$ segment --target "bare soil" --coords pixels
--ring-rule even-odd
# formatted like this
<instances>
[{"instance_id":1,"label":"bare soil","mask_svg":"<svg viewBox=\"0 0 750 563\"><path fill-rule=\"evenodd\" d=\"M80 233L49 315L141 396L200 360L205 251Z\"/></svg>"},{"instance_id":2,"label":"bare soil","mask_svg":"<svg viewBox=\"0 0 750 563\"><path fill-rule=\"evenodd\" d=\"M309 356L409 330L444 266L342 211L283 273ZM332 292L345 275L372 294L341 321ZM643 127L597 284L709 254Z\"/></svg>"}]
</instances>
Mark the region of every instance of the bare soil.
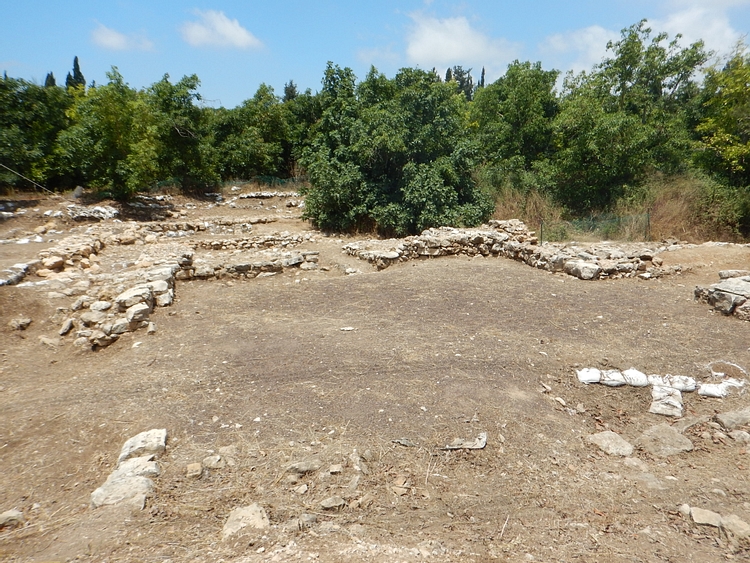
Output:
<instances>
[{"instance_id":1,"label":"bare soil","mask_svg":"<svg viewBox=\"0 0 750 563\"><path fill-rule=\"evenodd\" d=\"M682 264L686 273L657 280L582 281L503 259L455 257L409 262L380 271L341 252L341 238L320 236L302 249L320 250L320 264L328 271L288 272L264 279L178 282L176 303L155 313L157 334L131 333L99 352L81 352L68 341L54 349L39 343L39 335L57 335L56 303L25 287L0 287L0 510L21 509L27 521L22 528L0 530L0 560L18 562L67 561L489 561L706 562L750 559L750 545L716 528L697 526L677 511L683 503L750 520L749 456L743 445L719 438L707 423L687 430L695 451L662 460L636 450L635 461L604 455L584 438L609 428L632 442L651 425L672 421L649 413L649 390L580 385L575 367L635 367L647 373L710 376L709 363L721 360L750 367L750 324L715 314L691 298L694 285L714 282L720 269L749 267L750 248L701 247L664 254L665 264ZM167 428L169 440L154 493L142 511L121 507L90 508L89 496L110 474L124 441L150 428ZM311 230L278 199L261 203L247 199L236 210L198 202L187 216L275 214L280 221L256 226L256 232ZM271 528L222 540L221 531L231 509L256 502L267 509ZM45 223L44 210L61 208L66 201L42 200L29 202L27 215L0 223L0 239ZM687 416L707 415L748 406L748 394L736 393L726 400L704 398L684 393ZM185 468L226 446L237 446L228 466L189 480ZM45 244L0 245L1 264L32 259ZM441 450L455 438L473 439L484 431L489 437L484 450ZM320 459L324 468L295 480L284 470L294 461ZM343 496L350 505L334 513L320 508L320 501L333 495ZM11 330L8 322L23 315L34 320L26 331ZM350 456L355 450L365 458L366 472L357 472ZM120 247L111 251L136 256L144 249ZM300 526L301 514L315 514L318 522ZM326 471L335 464L344 465L341 474ZM75 226L59 219L61 231ZM353 266L363 274L344 275ZM178 209L189 201L175 198Z\"/></svg>"}]
</instances>

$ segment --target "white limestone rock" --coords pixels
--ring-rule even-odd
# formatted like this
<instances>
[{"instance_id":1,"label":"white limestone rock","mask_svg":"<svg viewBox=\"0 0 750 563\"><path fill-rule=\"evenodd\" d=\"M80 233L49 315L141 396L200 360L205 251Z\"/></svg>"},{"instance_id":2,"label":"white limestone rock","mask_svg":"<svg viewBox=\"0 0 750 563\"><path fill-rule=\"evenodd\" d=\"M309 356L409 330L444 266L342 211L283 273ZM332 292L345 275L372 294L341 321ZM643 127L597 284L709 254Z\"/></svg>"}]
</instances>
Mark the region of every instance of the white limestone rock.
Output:
<instances>
[{"instance_id":1,"label":"white limestone rock","mask_svg":"<svg viewBox=\"0 0 750 563\"><path fill-rule=\"evenodd\" d=\"M614 455L626 457L632 455L634 448L632 445L615 432L609 431L605 431L592 435L588 436L587 440L591 443L596 445L603 451L609 455Z\"/></svg>"},{"instance_id":2,"label":"white limestone rock","mask_svg":"<svg viewBox=\"0 0 750 563\"><path fill-rule=\"evenodd\" d=\"M245 528L251 528L261 530L266 529L270 527L270 521L265 510L259 504L255 503L249 506L234 509L230 514L222 530L222 538L226 539L236 534Z\"/></svg>"},{"instance_id":3,"label":"white limestone rock","mask_svg":"<svg viewBox=\"0 0 750 563\"><path fill-rule=\"evenodd\" d=\"M128 459L135 457L152 454L156 455L165 451L166 445L167 429L154 429L139 434L126 441L121 450L118 460L118 466Z\"/></svg>"}]
</instances>

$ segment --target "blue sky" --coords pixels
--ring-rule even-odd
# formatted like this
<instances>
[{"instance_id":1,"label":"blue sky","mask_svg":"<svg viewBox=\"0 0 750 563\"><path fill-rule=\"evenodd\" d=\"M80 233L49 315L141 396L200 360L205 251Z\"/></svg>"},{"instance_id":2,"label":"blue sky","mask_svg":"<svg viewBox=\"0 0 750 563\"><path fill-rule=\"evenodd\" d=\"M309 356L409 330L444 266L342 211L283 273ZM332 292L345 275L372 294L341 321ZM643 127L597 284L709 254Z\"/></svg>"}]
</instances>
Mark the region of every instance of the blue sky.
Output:
<instances>
[{"instance_id":1,"label":"blue sky","mask_svg":"<svg viewBox=\"0 0 750 563\"><path fill-rule=\"evenodd\" d=\"M497 79L513 59L541 61L544 67L578 71L590 68L604 56L607 40L618 38L620 30L646 17L654 30L683 34L685 45L701 38L717 53L726 53L750 31L750 0L571 0L509 1L387 0L354 2L338 0L297 1L203 0L6 0L0 4L0 20L4 23L0 41L0 68L11 76L42 82L50 70L61 84L77 55L87 82L106 83L106 71L116 65L127 82L138 89L149 85L168 73L174 81L187 74L197 74L202 82L200 91L208 105L233 107L252 96L263 81L282 94L284 83L293 79L300 89L318 90L327 60L353 69L359 78L364 77L371 64L391 77L402 66L437 67L441 73L454 64L473 69L475 79L486 66L488 82Z\"/></svg>"}]
</instances>

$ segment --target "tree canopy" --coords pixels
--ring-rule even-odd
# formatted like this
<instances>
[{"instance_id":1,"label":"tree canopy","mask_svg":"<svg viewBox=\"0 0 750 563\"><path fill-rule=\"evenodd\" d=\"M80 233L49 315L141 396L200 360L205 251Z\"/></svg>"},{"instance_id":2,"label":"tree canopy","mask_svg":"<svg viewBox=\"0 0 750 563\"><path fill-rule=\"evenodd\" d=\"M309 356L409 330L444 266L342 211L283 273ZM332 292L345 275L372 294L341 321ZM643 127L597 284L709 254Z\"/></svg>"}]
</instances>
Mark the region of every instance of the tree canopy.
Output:
<instances>
[{"instance_id":1,"label":"tree canopy","mask_svg":"<svg viewBox=\"0 0 750 563\"><path fill-rule=\"evenodd\" d=\"M559 71L544 68L541 62L513 61L496 81L488 83L484 67L476 86L470 70L459 65L448 67L444 81L435 69L402 68L391 79L374 68L359 82L351 69L328 63L319 92L300 91L292 79L285 84L281 97L266 83L235 109L204 106L198 77L191 74L173 83L167 75L147 88L133 89L115 67L104 85L86 84L77 56L62 87L50 71L42 85L4 75L0 83L0 162L21 175L58 190L85 183L105 195L121 198L168 183L188 191L210 189L222 182L265 176L306 178L306 218L327 230L373 230L386 235L401 235L440 225L473 225L489 217L493 209L492 193L542 194L571 215L603 211L638 196L640 188L651 176L701 173L711 179L713 194L727 204L722 220L738 232L750 232L750 56L742 43L723 63L704 68L711 55L700 41L686 46L680 38L653 32L643 20L623 30L618 39L608 43L606 59L586 72L566 76L559 91ZM24 186L26 181L2 168L0 184Z\"/></svg>"}]
</instances>

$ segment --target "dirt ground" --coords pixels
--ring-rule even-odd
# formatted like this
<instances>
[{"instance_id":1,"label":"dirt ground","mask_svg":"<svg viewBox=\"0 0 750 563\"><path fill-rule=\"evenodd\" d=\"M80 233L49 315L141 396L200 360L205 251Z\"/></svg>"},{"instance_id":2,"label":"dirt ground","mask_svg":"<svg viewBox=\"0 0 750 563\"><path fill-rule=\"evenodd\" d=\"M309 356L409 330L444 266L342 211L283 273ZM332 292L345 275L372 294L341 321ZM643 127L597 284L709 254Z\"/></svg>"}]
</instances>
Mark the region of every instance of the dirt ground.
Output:
<instances>
[{"instance_id":1,"label":"dirt ground","mask_svg":"<svg viewBox=\"0 0 750 563\"><path fill-rule=\"evenodd\" d=\"M706 562L750 559L750 545L716 528L696 525L677 510L684 503L750 521L750 459L745 445L718 438L708 422L686 430L694 451L660 459L639 450L630 458L607 456L585 440L588 435L609 428L633 443L649 426L672 421L647 412L652 398L647 389L583 386L574 375L577 367L637 368L646 373L710 377L710 362L724 361L750 368L750 324L722 316L693 301L693 286L716 282L719 269L749 267L750 248L700 246L663 254L665 264L683 264L684 273L655 280L582 281L562 274L550 274L507 259L455 257L408 262L381 271L340 251L345 239L320 235L301 250L320 250L320 271L283 273L263 279L178 282L173 306L156 311L157 334L131 333L98 352L83 352L68 343L53 349L40 343L39 335L57 335L56 303L25 287L0 287L0 512L16 508L24 513L25 526L0 530L0 560L18 562L81 561L195 562L316 561L405 561ZM111 473L123 442L151 428L167 428L168 439L154 493L142 511L119 506L91 509L89 496ZM277 198L230 209L198 202L187 216L275 214L279 221L256 226L255 233L311 230ZM267 511L272 527L222 540L222 528L232 509L258 502ZM0 222L0 240L48 222L44 210L64 208L68 201L42 199L25 202L28 214ZM737 392L722 401L684 393L686 416L708 415L748 406L748 394ZM200 479L186 477L186 467L229 445L236 448L223 469L206 469ZM0 245L0 265L32 259L48 243ZM440 448L456 438L474 439L486 431L485 449L446 451ZM285 471L292 462L320 459L323 469L297 478ZM333 495L344 497L349 505L337 511L322 510L319 502ZM8 322L23 315L34 320L26 331L12 330ZM356 450L366 463L358 472L350 456ZM57 228L65 232L76 226L61 219ZM119 247L115 253L139 253L143 249ZM346 276L346 268L359 268L363 274ZM102 264L115 255L102 251ZM174 199L180 209L189 200Z\"/></svg>"}]
</instances>

